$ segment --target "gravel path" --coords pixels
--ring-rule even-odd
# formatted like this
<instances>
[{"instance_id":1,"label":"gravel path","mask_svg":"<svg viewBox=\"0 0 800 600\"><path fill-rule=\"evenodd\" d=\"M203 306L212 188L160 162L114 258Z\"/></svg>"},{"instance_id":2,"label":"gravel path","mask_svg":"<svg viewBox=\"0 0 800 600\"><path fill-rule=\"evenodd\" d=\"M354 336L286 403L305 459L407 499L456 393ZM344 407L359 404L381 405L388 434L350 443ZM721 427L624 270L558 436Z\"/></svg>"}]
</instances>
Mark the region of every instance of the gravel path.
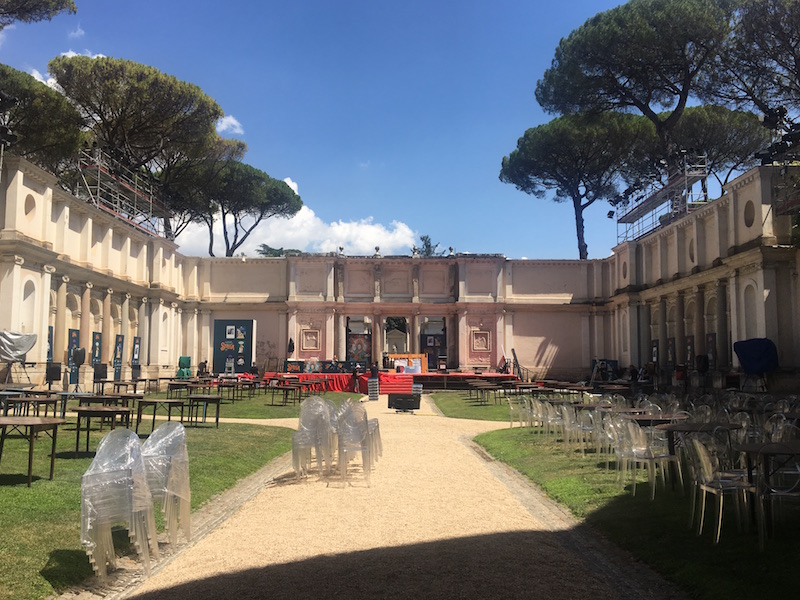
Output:
<instances>
[{"instance_id":1,"label":"gravel path","mask_svg":"<svg viewBox=\"0 0 800 600\"><path fill-rule=\"evenodd\" d=\"M160 560L148 579L135 572L120 575L110 588L92 591L107 597L161 599L180 597L203 598L341 598L512 598L545 595L548 600L582 598L611 599L680 598L662 579L593 534L516 473L483 453L471 440L478 433L509 426L505 423L446 419L424 396L421 410L411 414L389 411L384 400L366 404L369 416L379 418L384 450L367 486L357 462L347 484L336 477L321 479L316 472L298 482L285 455L194 516L192 542ZM296 427L296 419L258 422Z\"/></svg>"}]
</instances>

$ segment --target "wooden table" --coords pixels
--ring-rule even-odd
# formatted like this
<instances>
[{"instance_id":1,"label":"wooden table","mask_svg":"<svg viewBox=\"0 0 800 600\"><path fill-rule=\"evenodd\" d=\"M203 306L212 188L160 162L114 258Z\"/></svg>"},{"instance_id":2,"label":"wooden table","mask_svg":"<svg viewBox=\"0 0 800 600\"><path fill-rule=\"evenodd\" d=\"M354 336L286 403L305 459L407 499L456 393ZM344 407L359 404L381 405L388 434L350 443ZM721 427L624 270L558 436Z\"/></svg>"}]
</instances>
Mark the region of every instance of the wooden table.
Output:
<instances>
[{"instance_id":1,"label":"wooden table","mask_svg":"<svg viewBox=\"0 0 800 600\"><path fill-rule=\"evenodd\" d=\"M189 404L189 412L188 419L190 423L197 423L200 406L202 403L203 407L202 423L206 421L206 417L207 409L209 404L215 404L216 408L215 421L215 425L218 429L219 423L219 419L221 396L210 394L191 394L188 396Z\"/></svg>"},{"instance_id":2,"label":"wooden table","mask_svg":"<svg viewBox=\"0 0 800 600\"><path fill-rule=\"evenodd\" d=\"M4 443L7 436L7 430L9 426L13 429L25 428L25 435L28 439L29 443L28 464L28 479L27 486L31 488L32 478L32 471L34 442L37 437L37 433L51 431L50 436L52 440L51 457L49 479L53 480L57 432L58 426L67 422L63 419L52 417L10 417L4 416L0 418L0 427L2 427L2 432L0 435L0 460L1 462Z\"/></svg>"},{"instance_id":3,"label":"wooden table","mask_svg":"<svg viewBox=\"0 0 800 600\"><path fill-rule=\"evenodd\" d=\"M181 416L180 420L183 421L185 401L185 398L174 398L158 399L152 398L150 399L142 399L138 400L136 425L135 430L138 433L139 426L142 419L143 409L147 406L153 406L153 412L152 429L155 429L156 414L159 406L166 407L168 412L168 420L171 421L171 416L172 406L180 407Z\"/></svg>"},{"instance_id":4,"label":"wooden table","mask_svg":"<svg viewBox=\"0 0 800 600\"><path fill-rule=\"evenodd\" d=\"M760 458L762 479L760 487L764 495L764 512L767 536L771 538L773 534L772 511L772 496L774 490L770 482L772 475L777 472L790 461L794 461L800 454L800 440L789 440L780 442L765 442L747 443L735 446L737 451L745 453L747 465L747 474L748 480L751 484L755 482L754 467Z\"/></svg>"},{"instance_id":5,"label":"wooden table","mask_svg":"<svg viewBox=\"0 0 800 600\"><path fill-rule=\"evenodd\" d=\"M112 431L116 425L117 416L121 417L125 425L129 427L130 423L130 417L132 410L130 407L111 406L81 406L76 408L74 412L77 414L76 439L75 453L79 452L79 444L81 429L81 420L86 419L86 452L89 452L90 424L91 417L109 418Z\"/></svg>"}]
</instances>

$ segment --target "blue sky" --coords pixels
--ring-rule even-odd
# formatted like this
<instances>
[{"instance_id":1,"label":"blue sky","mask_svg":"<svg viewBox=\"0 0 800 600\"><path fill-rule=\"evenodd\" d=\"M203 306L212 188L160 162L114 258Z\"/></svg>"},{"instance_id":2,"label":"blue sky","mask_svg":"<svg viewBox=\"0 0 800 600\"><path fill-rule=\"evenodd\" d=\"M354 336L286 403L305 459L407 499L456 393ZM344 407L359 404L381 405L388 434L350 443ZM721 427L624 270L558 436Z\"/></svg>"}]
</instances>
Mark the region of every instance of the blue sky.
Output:
<instances>
[{"instance_id":1,"label":"blue sky","mask_svg":"<svg viewBox=\"0 0 800 600\"><path fill-rule=\"evenodd\" d=\"M500 253L513 258L574 259L578 256L572 205L533 198L498 180L501 158L511 152L526 129L549 121L534 99L535 84L551 63L557 42L596 13L622 3L608 0L573 0L564 3L535 0L428 1L312 0L249 2L76 0L78 14L59 16L49 22L13 25L0 32L0 62L47 79L47 61L66 52L122 58L146 64L198 86L219 103L226 115L223 136L241 138L249 146L244 161L296 186L306 206L294 219L263 223L242 249L250 257L259 243L316 252L345 247L346 255L372 254L377 244L382 254L408 254L421 233L458 252ZM616 222L607 218L608 204L596 204L584 212L590 259L608 256L616 242ZM206 255L207 236L192 231L178 238L183 254ZM225 254L218 240L215 254Z\"/></svg>"}]
</instances>

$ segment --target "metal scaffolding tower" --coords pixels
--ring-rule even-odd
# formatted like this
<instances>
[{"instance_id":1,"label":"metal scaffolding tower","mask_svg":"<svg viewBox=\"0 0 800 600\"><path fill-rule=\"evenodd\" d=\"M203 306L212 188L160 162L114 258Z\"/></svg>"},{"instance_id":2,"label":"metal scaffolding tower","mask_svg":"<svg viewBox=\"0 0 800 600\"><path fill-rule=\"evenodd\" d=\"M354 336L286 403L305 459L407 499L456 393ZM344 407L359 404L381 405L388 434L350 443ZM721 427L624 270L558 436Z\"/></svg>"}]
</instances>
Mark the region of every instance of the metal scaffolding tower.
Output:
<instances>
[{"instance_id":1,"label":"metal scaffolding tower","mask_svg":"<svg viewBox=\"0 0 800 600\"><path fill-rule=\"evenodd\" d=\"M694 190L696 182L705 182L708 175L708 167L707 154L683 154L681 168L672 174L665 185L652 188L630 202L620 206L617 212L617 229L618 243L638 239L694 210L708 201L707 189L704 184L698 192Z\"/></svg>"},{"instance_id":2,"label":"metal scaffolding tower","mask_svg":"<svg viewBox=\"0 0 800 600\"><path fill-rule=\"evenodd\" d=\"M133 170L123 165L102 149L85 147L79 154L79 167L80 175L77 196L108 212L117 218L126 222L149 235L164 236L164 219L169 217L169 212L160 200L160 184L149 172Z\"/></svg>"}]
</instances>

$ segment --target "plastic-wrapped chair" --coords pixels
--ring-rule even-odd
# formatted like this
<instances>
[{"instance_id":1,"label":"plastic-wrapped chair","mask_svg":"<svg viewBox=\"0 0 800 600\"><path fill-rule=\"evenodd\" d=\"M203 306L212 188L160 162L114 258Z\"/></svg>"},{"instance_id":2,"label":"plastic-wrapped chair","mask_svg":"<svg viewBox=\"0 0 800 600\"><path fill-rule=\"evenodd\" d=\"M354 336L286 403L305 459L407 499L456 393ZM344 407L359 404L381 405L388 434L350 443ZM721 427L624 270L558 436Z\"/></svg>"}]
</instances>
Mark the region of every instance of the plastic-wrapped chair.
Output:
<instances>
[{"instance_id":1,"label":"plastic-wrapped chair","mask_svg":"<svg viewBox=\"0 0 800 600\"><path fill-rule=\"evenodd\" d=\"M101 440L94 459L82 478L81 489L81 541L97 575L103 580L106 576L108 566L115 569L116 563L111 531L112 526L121 523L126 525L133 544L141 559L146 573L150 573L150 554L158 558L158 551L152 497L149 489L138 436L130 429L117 429L110 432Z\"/></svg>"},{"instance_id":2,"label":"plastic-wrapped chair","mask_svg":"<svg viewBox=\"0 0 800 600\"><path fill-rule=\"evenodd\" d=\"M330 471L332 462L332 448L333 432L331 424L331 410L328 402L317 396L312 396L301 402L298 428L292 437L292 445L293 467L298 478L307 475L309 465L311 461L311 452L314 448L319 471L321 475Z\"/></svg>"},{"instance_id":3,"label":"plastic-wrapped chair","mask_svg":"<svg viewBox=\"0 0 800 600\"><path fill-rule=\"evenodd\" d=\"M346 403L344 411L340 414L337 421L338 427L338 454L340 471L342 479L346 481L348 463L352 455L357 452L361 453L362 467L365 479L369 485L370 474L372 465L371 448L368 420L366 411L360 403Z\"/></svg>"},{"instance_id":4,"label":"plastic-wrapped chair","mask_svg":"<svg viewBox=\"0 0 800 600\"><path fill-rule=\"evenodd\" d=\"M177 541L178 530L182 530L186 540L190 541L191 521L191 498L189 474L189 465L185 429L181 423L170 421L157 427L142 445L142 455L145 466L148 485L154 502L162 502L166 530L170 543L174 545Z\"/></svg>"}]
</instances>

